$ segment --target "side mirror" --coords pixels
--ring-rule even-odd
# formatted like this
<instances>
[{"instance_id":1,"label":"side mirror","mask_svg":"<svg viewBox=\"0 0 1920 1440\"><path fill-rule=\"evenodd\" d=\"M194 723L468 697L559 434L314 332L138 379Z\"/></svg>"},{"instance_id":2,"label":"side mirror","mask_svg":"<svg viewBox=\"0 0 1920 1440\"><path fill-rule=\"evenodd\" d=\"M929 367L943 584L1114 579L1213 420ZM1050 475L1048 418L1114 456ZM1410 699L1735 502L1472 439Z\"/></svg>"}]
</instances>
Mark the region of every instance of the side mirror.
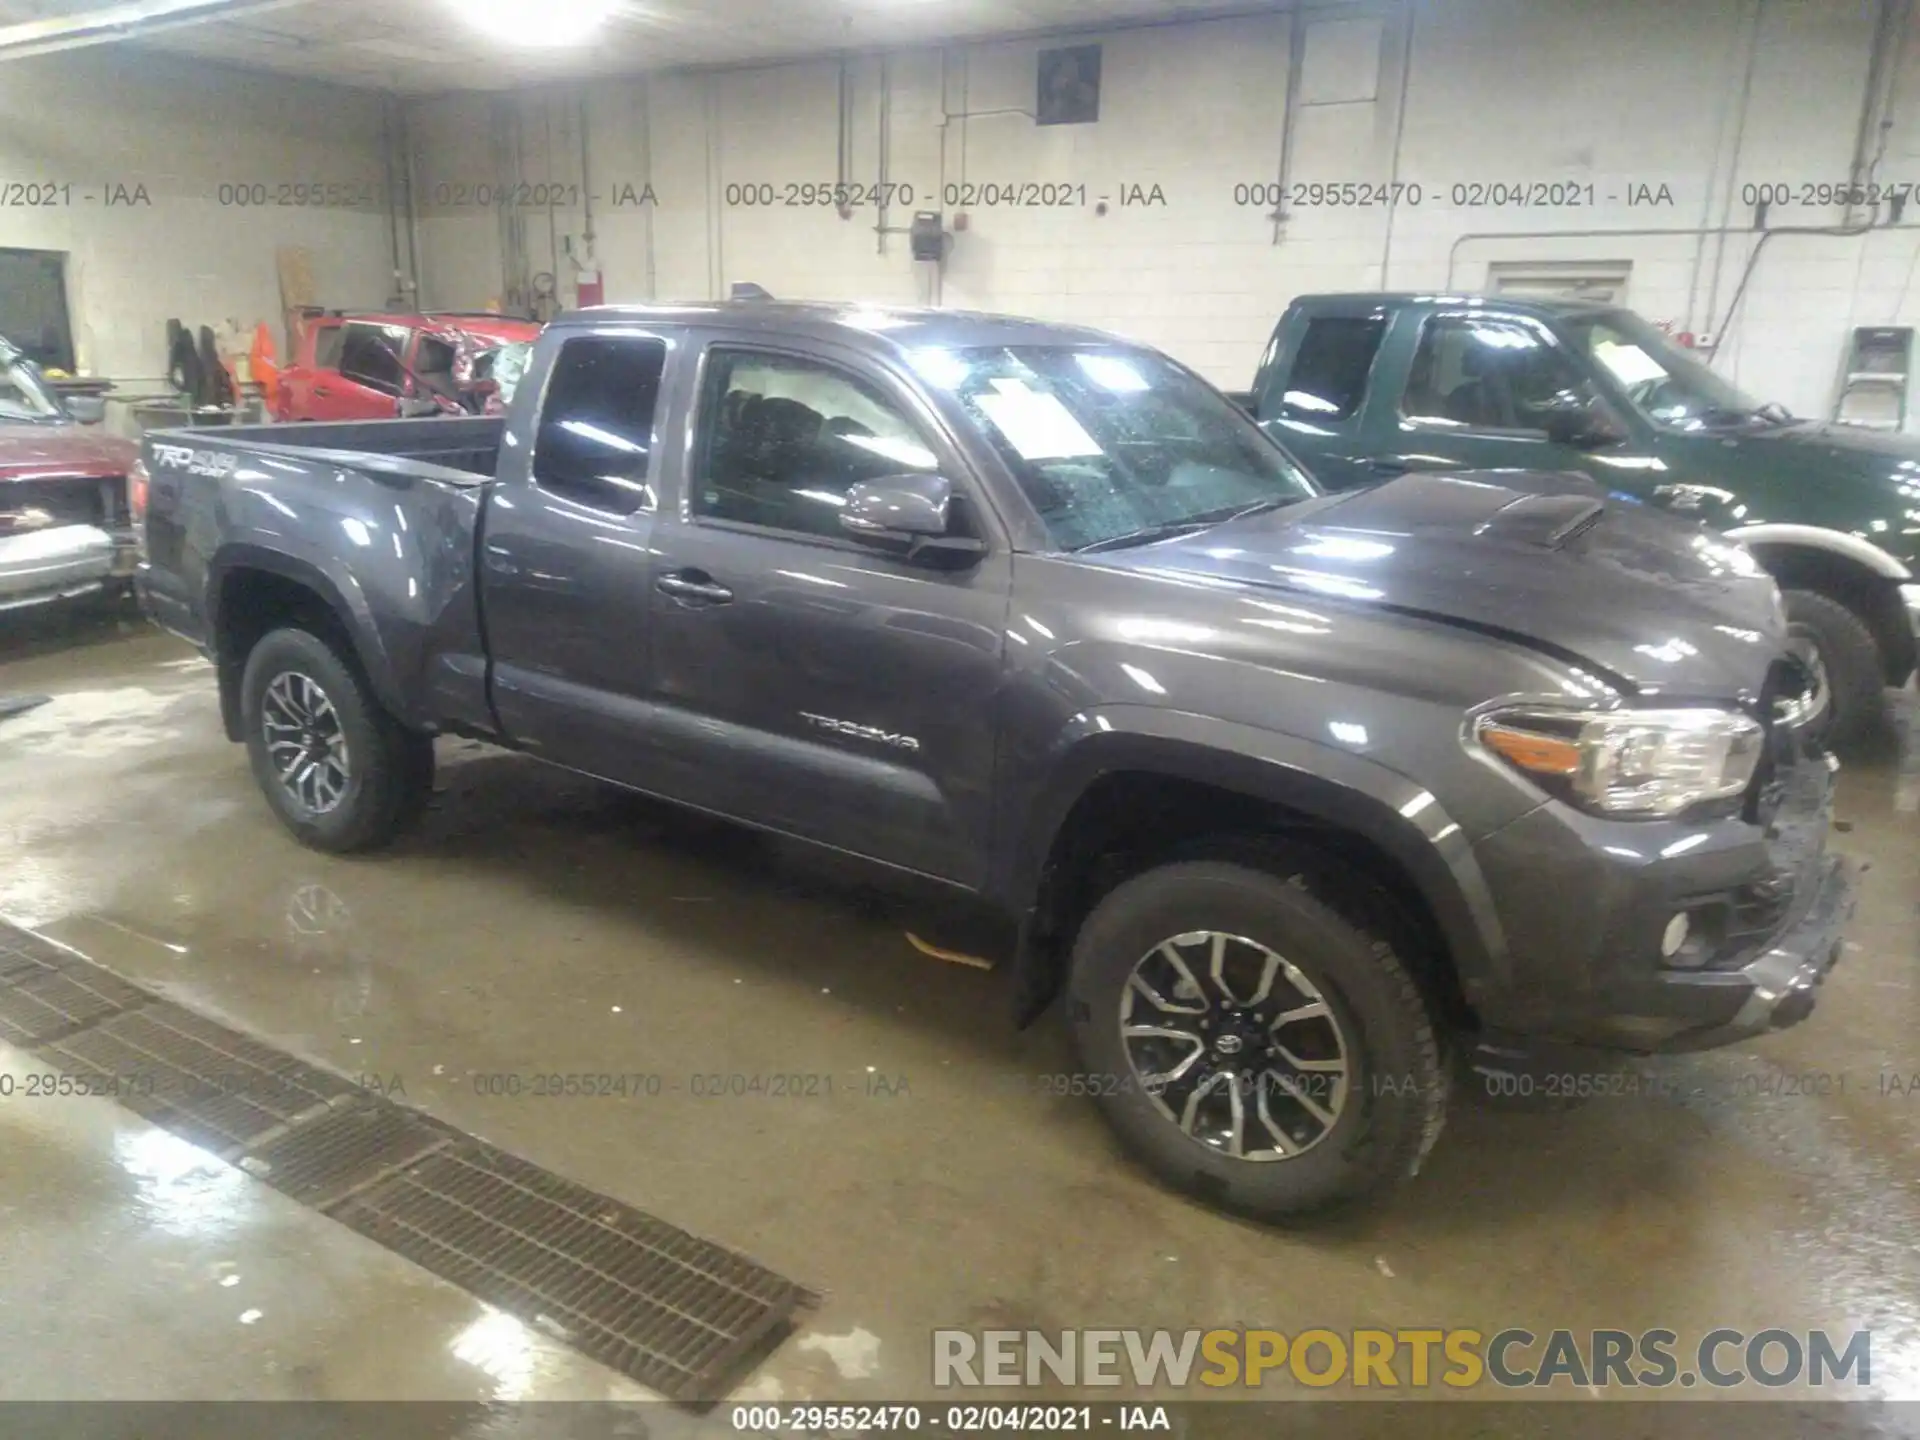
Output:
<instances>
[{"instance_id":1,"label":"side mirror","mask_svg":"<svg viewBox=\"0 0 1920 1440\"><path fill-rule=\"evenodd\" d=\"M953 491L952 482L942 475L902 474L854 484L847 492L839 526L858 540L883 548L904 549L909 561L938 557L953 561L969 560L984 552L985 546L976 539L948 534Z\"/></svg>"},{"instance_id":2,"label":"side mirror","mask_svg":"<svg viewBox=\"0 0 1920 1440\"><path fill-rule=\"evenodd\" d=\"M946 534L952 494L951 481L940 475L903 474L856 484L849 489L840 518L841 527L858 538L885 541Z\"/></svg>"},{"instance_id":3,"label":"side mirror","mask_svg":"<svg viewBox=\"0 0 1920 1440\"><path fill-rule=\"evenodd\" d=\"M1540 425L1551 442L1576 448L1590 449L1616 443L1626 438L1625 434L1599 401L1584 401L1571 391L1559 393L1536 411Z\"/></svg>"},{"instance_id":4,"label":"side mirror","mask_svg":"<svg viewBox=\"0 0 1920 1440\"><path fill-rule=\"evenodd\" d=\"M80 394L66 397L64 402L67 412L75 422L84 425L102 424L106 417L106 400L103 396Z\"/></svg>"}]
</instances>

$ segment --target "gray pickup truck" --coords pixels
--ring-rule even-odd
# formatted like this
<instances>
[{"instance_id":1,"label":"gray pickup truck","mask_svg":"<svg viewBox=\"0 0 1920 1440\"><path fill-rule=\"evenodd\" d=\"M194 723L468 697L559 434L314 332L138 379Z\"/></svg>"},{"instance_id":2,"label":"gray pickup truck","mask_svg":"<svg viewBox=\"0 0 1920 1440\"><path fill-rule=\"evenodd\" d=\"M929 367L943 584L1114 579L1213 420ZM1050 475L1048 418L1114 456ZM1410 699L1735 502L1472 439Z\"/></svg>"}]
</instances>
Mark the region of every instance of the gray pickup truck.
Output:
<instances>
[{"instance_id":1,"label":"gray pickup truck","mask_svg":"<svg viewBox=\"0 0 1920 1440\"><path fill-rule=\"evenodd\" d=\"M475 736L634 789L849 855L975 916L1027 1022L1062 989L1085 1078L1125 1143L1171 1183L1244 1213L1276 1217L1353 1199L1415 1172L1441 1129L1453 1055L1524 1056L1558 1044L1643 1052L1715 1045L1803 1019L1840 948L1852 881L1827 848L1832 764L1803 743L1809 682L1791 659L1778 590L1740 546L1561 474L1409 475L1361 493L1325 495L1251 419L1166 356L1090 331L991 316L752 302L581 311L547 327L506 417L154 434L142 462L144 604L215 659L225 722L279 818L305 843L338 852L387 841L430 794L435 734Z\"/></svg>"}]
</instances>

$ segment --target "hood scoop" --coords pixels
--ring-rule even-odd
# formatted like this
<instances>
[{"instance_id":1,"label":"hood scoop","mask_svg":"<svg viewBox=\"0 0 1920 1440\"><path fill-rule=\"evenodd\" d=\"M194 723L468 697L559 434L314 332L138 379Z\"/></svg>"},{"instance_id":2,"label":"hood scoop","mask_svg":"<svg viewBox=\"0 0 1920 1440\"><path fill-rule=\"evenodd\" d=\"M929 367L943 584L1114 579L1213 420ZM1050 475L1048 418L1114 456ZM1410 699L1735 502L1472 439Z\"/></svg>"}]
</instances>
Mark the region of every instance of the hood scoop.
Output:
<instances>
[{"instance_id":1,"label":"hood scoop","mask_svg":"<svg viewBox=\"0 0 1920 1440\"><path fill-rule=\"evenodd\" d=\"M1532 494L1523 496L1504 506L1474 528L1475 535L1501 542L1555 550L1563 548L1595 525L1605 513L1604 504L1598 499L1578 494Z\"/></svg>"}]
</instances>

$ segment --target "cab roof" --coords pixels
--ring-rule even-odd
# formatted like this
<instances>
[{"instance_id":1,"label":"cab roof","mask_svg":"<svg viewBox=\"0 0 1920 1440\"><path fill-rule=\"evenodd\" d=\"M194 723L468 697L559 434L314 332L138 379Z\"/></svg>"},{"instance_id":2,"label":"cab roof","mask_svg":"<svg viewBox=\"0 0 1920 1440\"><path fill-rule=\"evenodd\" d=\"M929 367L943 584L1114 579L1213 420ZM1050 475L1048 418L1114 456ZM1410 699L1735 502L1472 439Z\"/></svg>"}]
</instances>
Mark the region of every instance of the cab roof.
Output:
<instances>
[{"instance_id":1,"label":"cab roof","mask_svg":"<svg viewBox=\"0 0 1920 1440\"><path fill-rule=\"evenodd\" d=\"M926 347L949 348L1037 345L1138 345L1095 329L1007 315L953 310L832 302L803 302L745 299L650 305L607 305L568 312L555 319L548 328L577 328L615 323L718 328L765 336L785 335L838 343L862 350L901 352Z\"/></svg>"},{"instance_id":2,"label":"cab roof","mask_svg":"<svg viewBox=\"0 0 1920 1440\"><path fill-rule=\"evenodd\" d=\"M315 328L352 323L370 324L420 330L435 334L463 333L507 343L535 338L542 327L539 322L494 312L466 311L378 312L340 311L311 316L307 323Z\"/></svg>"},{"instance_id":3,"label":"cab roof","mask_svg":"<svg viewBox=\"0 0 1920 1440\"><path fill-rule=\"evenodd\" d=\"M1415 307L1451 308L1470 307L1530 315L1542 318L1616 311L1621 308L1617 303L1534 296L1435 291L1431 292L1350 292L1300 295L1294 299L1294 307L1316 311L1359 311L1377 307L1391 309Z\"/></svg>"}]
</instances>

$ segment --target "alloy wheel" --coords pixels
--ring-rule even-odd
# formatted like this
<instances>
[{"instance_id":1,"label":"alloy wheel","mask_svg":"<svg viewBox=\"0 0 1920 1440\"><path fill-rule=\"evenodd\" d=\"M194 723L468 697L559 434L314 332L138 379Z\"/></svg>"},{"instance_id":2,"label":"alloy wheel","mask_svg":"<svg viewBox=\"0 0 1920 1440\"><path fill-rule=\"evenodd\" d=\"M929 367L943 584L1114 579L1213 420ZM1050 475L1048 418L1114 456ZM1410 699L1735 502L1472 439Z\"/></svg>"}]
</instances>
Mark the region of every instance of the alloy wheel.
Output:
<instances>
[{"instance_id":1,"label":"alloy wheel","mask_svg":"<svg viewBox=\"0 0 1920 1440\"><path fill-rule=\"evenodd\" d=\"M1295 1158L1316 1146L1333 1130L1349 1100L1352 1061L1340 1021L1326 997L1296 965L1260 942L1214 930L1176 934L1153 948L1132 969L1120 1003L1120 1036L1136 1082L1165 1116L1196 1142L1236 1159L1271 1161Z\"/></svg>"},{"instance_id":2,"label":"alloy wheel","mask_svg":"<svg viewBox=\"0 0 1920 1440\"><path fill-rule=\"evenodd\" d=\"M1786 649L1805 677L1802 694L1782 703L1779 717L1794 730L1817 730L1828 715L1832 705L1832 685L1817 638L1811 630L1801 626L1790 628Z\"/></svg>"},{"instance_id":3,"label":"alloy wheel","mask_svg":"<svg viewBox=\"0 0 1920 1440\"><path fill-rule=\"evenodd\" d=\"M261 720L266 752L280 785L303 808L315 815L331 812L343 801L351 778L350 757L340 718L327 694L312 677L293 671L278 673L265 689Z\"/></svg>"}]
</instances>

